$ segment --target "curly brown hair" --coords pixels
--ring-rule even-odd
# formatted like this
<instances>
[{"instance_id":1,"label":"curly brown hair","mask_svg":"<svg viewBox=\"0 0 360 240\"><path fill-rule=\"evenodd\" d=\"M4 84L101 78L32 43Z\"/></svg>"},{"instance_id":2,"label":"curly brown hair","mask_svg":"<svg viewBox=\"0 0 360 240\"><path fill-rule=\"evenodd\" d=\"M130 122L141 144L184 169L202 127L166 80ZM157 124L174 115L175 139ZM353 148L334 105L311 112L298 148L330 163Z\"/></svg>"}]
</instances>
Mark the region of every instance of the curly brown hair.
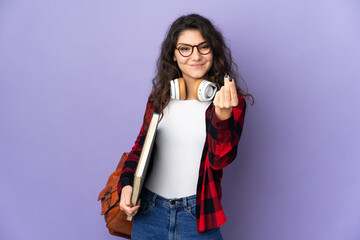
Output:
<instances>
[{"instance_id":1,"label":"curly brown hair","mask_svg":"<svg viewBox=\"0 0 360 240\"><path fill-rule=\"evenodd\" d=\"M219 90L224 84L224 75L226 73L233 78L238 79L239 75L237 71L238 69L237 65L233 62L230 49L227 46L220 31L206 18L197 14L191 14L187 15L184 15L175 20L169 29L161 46L161 52L157 62L157 74L152 80L153 86L151 95L149 100L154 107L155 112L162 114L164 109L170 100L170 80L177 78L182 77L181 71L177 64L177 62L173 61L174 53L178 38L181 33L186 30L199 30L199 31L210 46L213 54L213 64L208 73L208 76L212 79L206 79L209 81L213 81L217 86ZM253 105L254 101L253 96L246 91L240 88L236 80L235 82L236 90L240 95L251 98Z\"/></svg>"}]
</instances>

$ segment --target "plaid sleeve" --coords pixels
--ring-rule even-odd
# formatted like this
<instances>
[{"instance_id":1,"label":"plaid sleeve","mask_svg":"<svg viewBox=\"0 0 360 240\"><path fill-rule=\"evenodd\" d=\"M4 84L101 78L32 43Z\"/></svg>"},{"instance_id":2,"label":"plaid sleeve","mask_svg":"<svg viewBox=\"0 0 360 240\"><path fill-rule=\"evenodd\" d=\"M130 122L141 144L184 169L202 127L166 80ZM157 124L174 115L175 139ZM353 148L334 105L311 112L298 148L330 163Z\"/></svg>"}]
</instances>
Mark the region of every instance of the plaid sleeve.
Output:
<instances>
[{"instance_id":1,"label":"plaid sleeve","mask_svg":"<svg viewBox=\"0 0 360 240\"><path fill-rule=\"evenodd\" d=\"M134 175L139 159L145 139L146 135L147 129L144 129L144 125L146 120L149 125L151 114L146 115L152 108L152 104L150 103L150 99L151 95L150 93L146 107L146 109L144 115L144 119L141 128L134 145L132 149L124 163L121 173L118 185L117 186L117 191L120 197L121 189L127 185L129 185L133 186Z\"/></svg>"},{"instance_id":2,"label":"plaid sleeve","mask_svg":"<svg viewBox=\"0 0 360 240\"><path fill-rule=\"evenodd\" d=\"M215 105L213 110L212 119L210 120L211 136L209 143L209 161L213 169L218 170L223 168L230 164L235 158L237 154L237 149L243 127L246 108L246 102L243 96L238 93L238 105L234 107L232 112L231 117L225 120L219 120L216 115L215 110Z\"/></svg>"}]
</instances>

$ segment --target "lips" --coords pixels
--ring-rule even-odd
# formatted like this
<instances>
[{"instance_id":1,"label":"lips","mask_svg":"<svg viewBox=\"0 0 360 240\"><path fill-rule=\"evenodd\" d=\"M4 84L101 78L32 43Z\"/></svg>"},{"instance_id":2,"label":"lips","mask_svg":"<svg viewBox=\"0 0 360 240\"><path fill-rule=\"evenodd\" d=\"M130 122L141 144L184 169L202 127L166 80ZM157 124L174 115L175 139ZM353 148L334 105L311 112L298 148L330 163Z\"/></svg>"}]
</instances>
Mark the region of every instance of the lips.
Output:
<instances>
[{"instance_id":1,"label":"lips","mask_svg":"<svg viewBox=\"0 0 360 240\"><path fill-rule=\"evenodd\" d=\"M193 67L201 67L205 64L193 64L195 65L190 65Z\"/></svg>"}]
</instances>

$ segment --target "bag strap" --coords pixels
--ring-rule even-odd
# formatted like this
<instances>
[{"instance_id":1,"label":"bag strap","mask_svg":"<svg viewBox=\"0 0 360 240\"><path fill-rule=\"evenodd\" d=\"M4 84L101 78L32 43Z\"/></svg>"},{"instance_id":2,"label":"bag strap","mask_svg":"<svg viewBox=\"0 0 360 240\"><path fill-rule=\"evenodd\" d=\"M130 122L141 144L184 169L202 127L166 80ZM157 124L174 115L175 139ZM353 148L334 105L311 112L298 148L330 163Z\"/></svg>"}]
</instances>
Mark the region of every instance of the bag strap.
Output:
<instances>
[{"instance_id":1,"label":"bag strap","mask_svg":"<svg viewBox=\"0 0 360 240\"><path fill-rule=\"evenodd\" d=\"M125 161L127 158L129 154L129 152L124 152L117 166L116 170L121 169L122 169L123 166Z\"/></svg>"}]
</instances>

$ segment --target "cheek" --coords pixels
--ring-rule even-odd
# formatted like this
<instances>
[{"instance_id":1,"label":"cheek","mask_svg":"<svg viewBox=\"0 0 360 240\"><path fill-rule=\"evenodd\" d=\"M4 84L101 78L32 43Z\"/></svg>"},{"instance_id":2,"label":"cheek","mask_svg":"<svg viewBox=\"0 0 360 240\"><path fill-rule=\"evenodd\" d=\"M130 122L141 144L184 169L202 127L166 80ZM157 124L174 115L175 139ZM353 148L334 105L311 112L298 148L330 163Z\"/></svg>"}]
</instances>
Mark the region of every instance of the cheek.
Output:
<instances>
[{"instance_id":1,"label":"cheek","mask_svg":"<svg viewBox=\"0 0 360 240\"><path fill-rule=\"evenodd\" d=\"M209 64L210 65L212 66L213 64L213 56L211 52L210 54L204 55L204 57Z\"/></svg>"},{"instance_id":2,"label":"cheek","mask_svg":"<svg viewBox=\"0 0 360 240\"><path fill-rule=\"evenodd\" d=\"M211 58L208 59L209 64L209 68L211 68L213 64L213 59Z\"/></svg>"},{"instance_id":3,"label":"cheek","mask_svg":"<svg viewBox=\"0 0 360 240\"><path fill-rule=\"evenodd\" d=\"M178 65L185 64L187 60L188 59L183 57L177 52L175 52L176 63L177 61Z\"/></svg>"},{"instance_id":4,"label":"cheek","mask_svg":"<svg viewBox=\"0 0 360 240\"><path fill-rule=\"evenodd\" d=\"M208 62L209 61L210 61L212 65L213 61L213 55L211 54L209 54Z\"/></svg>"},{"instance_id":5,"label":"cheek","mask_svg":"<svg viewBox=\"0 0 360 240\"><path fill-rule=\"evenodd\" d=\"M187 60L182 58L178 58L177 60L179 67L180 67L185 64L186 64Z\"/></svg>"}]
</instances>

